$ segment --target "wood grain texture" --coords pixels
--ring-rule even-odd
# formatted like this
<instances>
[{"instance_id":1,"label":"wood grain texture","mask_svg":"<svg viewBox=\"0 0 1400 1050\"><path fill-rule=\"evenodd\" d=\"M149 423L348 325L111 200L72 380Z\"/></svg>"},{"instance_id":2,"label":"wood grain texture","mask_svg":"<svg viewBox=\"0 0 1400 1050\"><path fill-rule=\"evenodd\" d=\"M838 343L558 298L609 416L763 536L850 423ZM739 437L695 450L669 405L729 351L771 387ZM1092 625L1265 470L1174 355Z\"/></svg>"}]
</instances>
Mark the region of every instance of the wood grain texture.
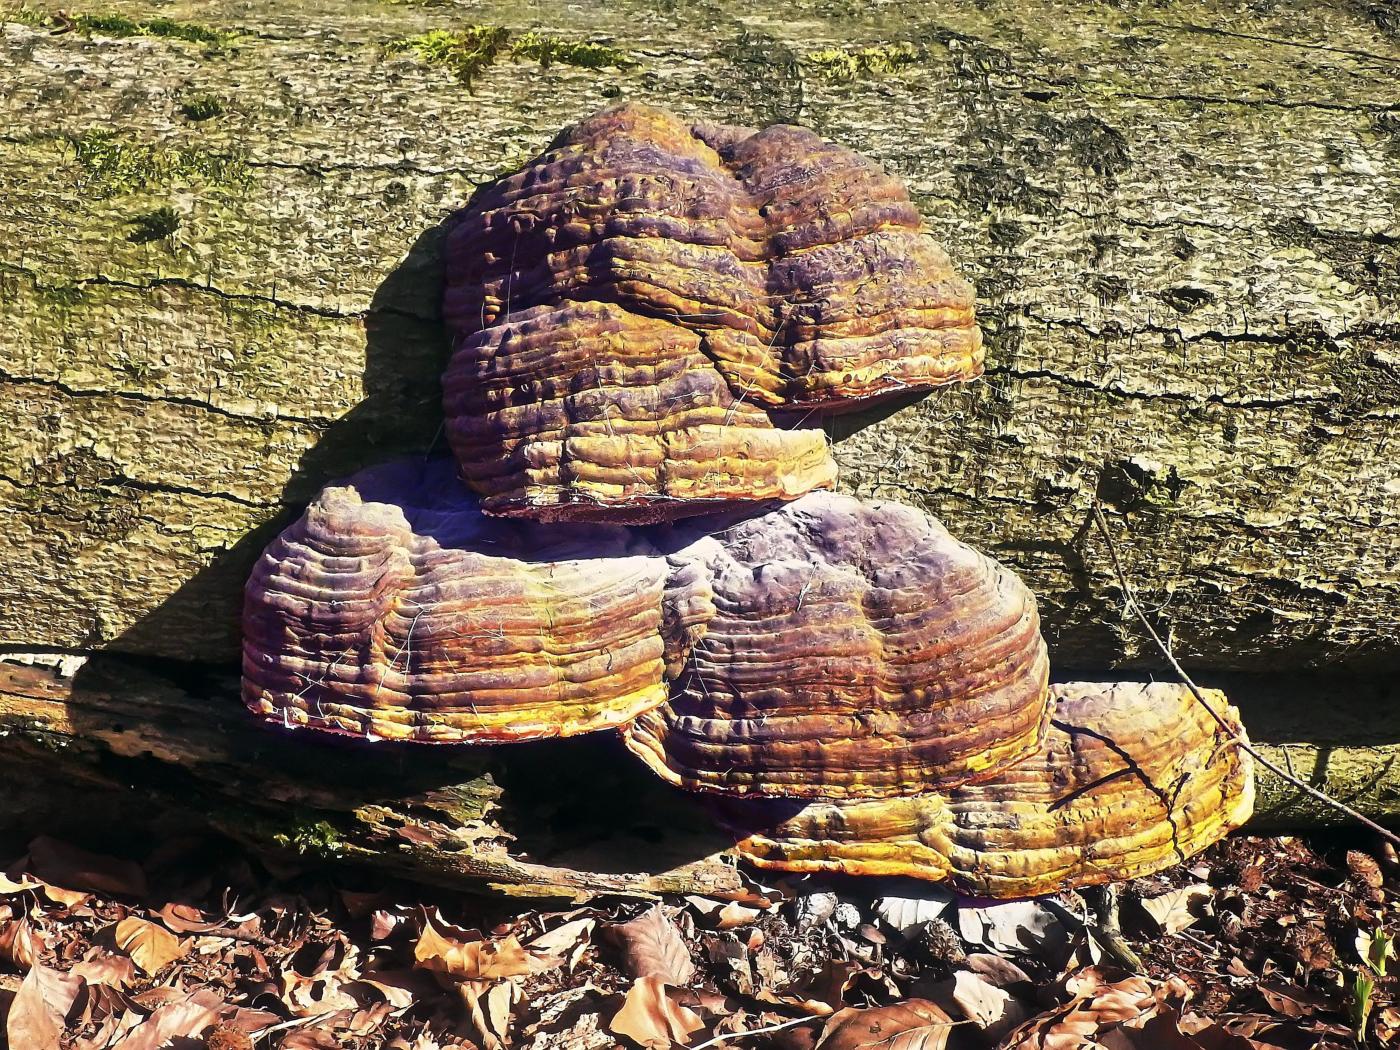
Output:
<instances>
[{"instance_id":1,"label":"wood grain texture","mask_svg":"<svg viewBox=\"0 0 1400 1050\"><path fill-rule=\"evenodd\" d=\"M471 6L115 0L99 9L198 21L238 34L222 49L156 36L63 32L7 21L0 38L0 350L0 511L7 523L0 572L23 599L0 602L0 639L9 646L116 650L227 662L236 657L239 590L256 555L326 480L439 438L441 221L481 184L522 164L563 127L616 98L656 102L693 119L759 126L793 120L867 155L908 184L926 224L977 287L989 367L985 381L829 430L847 490L920 505L1016 569L1038 595L1053 655L1066 668L1155 663L1123 613L1101 542L1084 525L1096 492L1115 518L1131 575L1190 665L1205 668L1343 667L1381 672L1400 667L1400 455L1399 117L1393 92L1400 43L1350 3L1249 9L1210 0L1110 6L1053 2L891 6L794 3L611 4L601 11L487 2ZM575 41L604 40L635 64L601 69L501 57L465 85L397 40L471 21ZM221 112L201 119L192 101L207 95ZM42 4L78 16L98 5Z\"/></svg>"}]
</instances>

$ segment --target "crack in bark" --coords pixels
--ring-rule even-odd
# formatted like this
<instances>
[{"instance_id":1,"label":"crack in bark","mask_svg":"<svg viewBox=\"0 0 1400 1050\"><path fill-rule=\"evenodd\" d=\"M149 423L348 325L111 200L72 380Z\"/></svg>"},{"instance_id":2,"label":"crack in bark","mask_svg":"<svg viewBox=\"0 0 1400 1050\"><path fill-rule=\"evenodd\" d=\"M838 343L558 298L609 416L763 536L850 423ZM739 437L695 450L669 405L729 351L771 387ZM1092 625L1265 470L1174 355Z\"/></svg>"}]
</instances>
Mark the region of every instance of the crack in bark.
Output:
<instances>
[{"instance_id":1,"label":"crack in bark","mask_svg":"<svg viewBox=\"0 0 1400 1050\"><path fill-rule=\"evenodd\" d=\"M56 390L65 395L77 399L92 399L113 398L147 404L172 405L206 410L235 421L263 425L270 423L288 423L321 429L339 417L305 417L278 413L269 415L252 415L235 411L191 396L151 394L143 391L114 389L88 389L72 386L59 379L17 375L0 368L0 384L39 386Z\"/></svg>"},{"instance_id":2,"label":"crack in bark","mask_svg":"<svg viewBox=\"0 0 1400 1050\"><path fill-rule=\"evenodd\" d=\"M349 312L330 307L292 301L260 293L231 291L184 277L158 277L145 281L117 278L102 274L77 278L66 284L46 284L38 272L9 262L0 262L0 270L33 280L36 290L51 291L92 285L130 289L137 291L152 291L167 287L203 293L231 302L249 302L273 306L278 309L336 320L363 320L371 316L390 315L431 323L441 320L436 314L423 314L395 307L374 307Z\"/></svg>"},{"instance_id":3,"label":"crack in bark","mask_svg":"<svg viewBox=\"0 0 1400 1050\"><path fill-rule=\"evenodd\" d=\"M1070 376L1047 369L1019 369L1008 366L996 366L986 369L986 375L1005 377L1020 380L1047 379L1060 385L1143 401L1165 400L1196 404L1213 404L1244 409L1292 407L1338 400L1338 395L1294 395L1285 397L1236 399L1217 394L1196 394L1172 390L1150 391L1130 388L1117 381L1101 384L1092 380Z\"/></svg>"},{"instance_id":4,"label":"crack in bark","mask_svg":"<svg viewBox=\"0 0 1400 1050\"><path fill-rule=\"evenodd\" d=\"M1185 93L1173 94L1153 94L1115 88L1114 95L1119 98L1128 98L1144 101L1167 102L1190 102L1208 105L1234 105L1255 108L1273 107L1287 109L1318 109L1348 113L1377 113L1400 112L1400 103L1355 105L1328 102L1275 99L1249 99Z\"/></svg>"},{"instance_id":5,"label":"crack in bark","mask_svg":"<svg viewBox=\"0 0 1400 1050\"><path fill-rule=\"evenodd\" d=\"M119 472L103 479L98 485L160 494L191 495L206 498L223 500L254 509L271 509L283 506L293 506L298 504L279 501L258 501L226 492L200 489L195 487L163 482L147 481L131 478ZM0 482L8 485L17 490L29 490L37 487L49 489L61 489L65 488L89 490L92 485L81 485L72 481L50 481L42 479L23 481L6 474L0 473ZM50 508L44 508L46 514Z\"/></svg>"},{"instance_id":6,"label":"crack in bark","mask_svg":"<svg viewBox=\"0 0 1400 1050\"><path fill-rule=\"evenodd\" d=\"M1400 57L1379 55L1375 53L1353 49L1334 47L1312 41L1304 42L1292 40L1285 38L1246 33L1187 23L1173 23L1150 21L1141 24L1171 30L1262 42L1316 51L1323 51L1376 60L1390 64L1400 65Z\"/></svg>"}]
</instances>

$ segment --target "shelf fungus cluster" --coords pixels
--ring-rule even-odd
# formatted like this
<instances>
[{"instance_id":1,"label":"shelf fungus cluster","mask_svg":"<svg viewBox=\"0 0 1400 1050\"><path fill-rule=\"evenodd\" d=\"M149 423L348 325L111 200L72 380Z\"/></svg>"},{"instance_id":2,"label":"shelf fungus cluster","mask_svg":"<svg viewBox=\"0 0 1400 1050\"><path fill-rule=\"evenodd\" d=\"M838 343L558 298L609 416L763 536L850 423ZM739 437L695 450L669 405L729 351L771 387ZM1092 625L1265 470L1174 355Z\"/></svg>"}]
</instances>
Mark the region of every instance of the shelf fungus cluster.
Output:
<instances>
[{"instance_id":1,"label":"shelf fungus cluster","mask_svg":"<svg viewBox=\"0 0 1400 1050\"><path fill-rule=\"evenodd\" d=\"M254 713L291 727L438 744L499 743L612 729L660 777L705 799L754 865L793 871L915 875L991 896L1030 895L1147 873L1181 860L1245 821L1252 805L1252 772L1235 711L1217 694L1218 722L1190 692L1169 685L1052 684L1034 598L1012 571L957 540L923 510L826 492L836 477L821 429L784 423L978 375L983 361L970 290L926 232L903 187L869 161L798 128L747 129L686 122L659 110L627 104L583 121L522 170L480 190L449 234L445 313L455 341L443 388L453 458L387 463L326 489L262 556L246 588L243 697Z\"/></svg>"}]
</instances>

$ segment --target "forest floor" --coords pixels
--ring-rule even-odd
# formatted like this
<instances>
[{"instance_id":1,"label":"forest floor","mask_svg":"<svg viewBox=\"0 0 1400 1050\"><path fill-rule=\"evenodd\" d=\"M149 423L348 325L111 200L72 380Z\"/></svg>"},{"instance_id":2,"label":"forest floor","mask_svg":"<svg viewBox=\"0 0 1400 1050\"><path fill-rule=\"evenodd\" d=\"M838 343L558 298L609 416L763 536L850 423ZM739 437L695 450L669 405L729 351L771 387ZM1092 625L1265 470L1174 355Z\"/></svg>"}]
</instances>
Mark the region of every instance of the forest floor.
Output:
<instances>
[{"instance_id":1,"label":"forest floor","mask_svg":"<svg viewBox=\"0 0 1400 1050\"><path fill-rule=\"evenodd\" d=\"M1171 871L1124 885L1117 901L1122 938L1104 929L1092 893L1005 903L954 898L936 886L903 880L761 879L744 899L603 899L572 907L431 890L359 871L313 869L261 859L221 840L174 840L138 856L109 856L46 837L17 847L0 875L0 1005L12 1050L189 1047L274 1050L494 1048L728 1047L803 1050L1102 1047L1106 1050L1349 1047L1400 1044L1400 990L1388 937L1397 933L1400 861L1375 841L1240 835Z\"/></svg>"}]
</instances>

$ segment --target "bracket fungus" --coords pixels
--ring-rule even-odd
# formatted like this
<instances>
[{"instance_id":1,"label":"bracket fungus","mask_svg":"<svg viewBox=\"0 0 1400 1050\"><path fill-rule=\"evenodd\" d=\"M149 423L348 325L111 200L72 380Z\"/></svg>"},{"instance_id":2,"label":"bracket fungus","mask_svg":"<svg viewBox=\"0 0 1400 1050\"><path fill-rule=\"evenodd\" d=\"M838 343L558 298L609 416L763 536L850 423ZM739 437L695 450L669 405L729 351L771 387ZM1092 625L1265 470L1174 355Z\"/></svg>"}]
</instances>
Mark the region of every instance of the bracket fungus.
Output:
<instances>
[{"instance_id":1,"label":"bracket fungus","mask_svg":"<svg viewBox=\"0 0 1400 1050\"><path fill-rule=\"evenodd\" d=\"M1175 684L1074 684L1053 686L1054 715L1045 748L981 784L891 799L800 803L724 799L718 805L720 820L739 838L738 851L759 867L785 870L943 879L966 893L995 897L1032 896L1149 874L1182 861L1244 823L1253 807L1252 761L1186 688ZM1211 691L1212 705L1240 733L1238 714L1219 692Z\"/></svg>"},{"instance_id":2,"label":"bracket fungus","mask_svg":"<svg viewBox=\"0 0 1400 1050\"><path fill-rule=\"evenodd\" d=\"M924 229L904 188L870 161L798 127L750 129L687 121L647 106L621 105L568 128L535 162L479 191L448 233L444 313L455 343L443 382L447 432L456 460L400 460L331 486L265 551L246 586L243 699L265 719L338 733L436 743L496 743L619 729L629 750L669 783L704 793L755 865L796 871L910 875L993 896L1028 895L1143 874L1184 858L1244 822L1252 805L1252 763L1188 691L1169 685L1050 685L1035 599L1014 573L954 538L923 510L828 493L836 472L822 430L779 425L791 412L825 413L980 375L983 357L971 291Z\"/></svg>"},{"instance_id":3,"label":"bracket fungus","mask_svg":"<svg viewBox=\"0 0 1400 1050\"><path fill-rule=\"evenodd\" d=\"M672 686L670 703L640 717L624 730L629 748L666 780L696 791L797 798L887 797L980 779L1040 748L1047 721L1048 660L1033 597L1013 572L951 537L938 521L915 508L827 493L815 493L712 533L708 521L674 527L672 564L678 568L670 605L688 610L683 623L689 650Z\"/></svg>"},{"instance_id":4,"label":"bracket fungus","mask_svg":"<svg viewBox=\"0 0 1400 1050\"><path fill-rule=\"evenodd\" d=\"M501 742L578 734L620 724L665 699L660 623L665 564L645 539L620 526L578 525L571 528L490 519L456 477L452 461L408 459L367 470L325 490L259 559L245 590L243 692L246 705L269 720L357 735L428 742Z\"/></svg>"},{"instance_id":5,"label":"bracket fungus","mask_svg":"<svg viewBox=\"0 0 1400 1050\"><path fill-rule=\"evenodd\" d=\"M884 397L979 376L983 357L970 289L926 230L904 187L872 162L805 129L780 125L761 130L687 121L650 106L627 104L604 111L567 130L522 170L483 188L454 220L446 245L445 319L454 336L454 351L443 382L448 436L466 477L489 513L550 519L653 522L767 500L786 500L833 483L836 470L818 428L781 429L770 412L842 411Z\"/></svg>"}]
</instances>

